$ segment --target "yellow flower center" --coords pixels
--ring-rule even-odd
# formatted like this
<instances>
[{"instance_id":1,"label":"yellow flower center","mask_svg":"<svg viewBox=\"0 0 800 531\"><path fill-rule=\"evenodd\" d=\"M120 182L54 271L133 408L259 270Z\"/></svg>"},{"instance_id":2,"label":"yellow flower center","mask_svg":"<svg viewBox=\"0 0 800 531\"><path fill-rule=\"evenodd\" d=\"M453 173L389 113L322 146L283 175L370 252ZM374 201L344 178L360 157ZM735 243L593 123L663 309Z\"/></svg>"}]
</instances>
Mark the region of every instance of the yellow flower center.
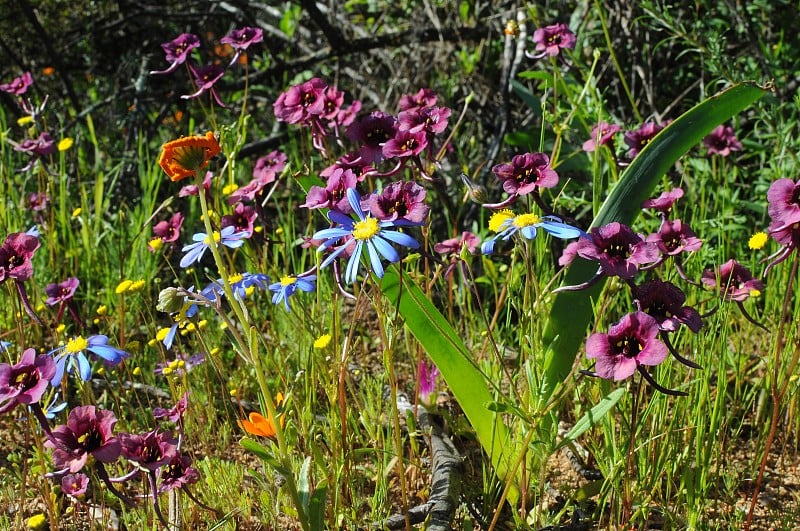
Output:
<instances>
[{"instance_id":1,"label":"yellow flower center","mask_svg":"<svg viewBox=\"0 0 800 531\"><path fill-rule=\"evenodd\" d=\"M228 279L230 284L235 284L243 280L243 275L239 274L233 274Z\"/></svg>"},{"instance_id":2,"label":"yellow flower center","mask_svg":"<svg viewBox=\"0 0 800 531\"><path fill-rule=\"evenodd\" d=\"M211 236L206 236L206 237L203 241L206 245L210 245L212 241L212 237L214 242L215 243L219 243L221 239L221 235L219 231L214 231Z\"/></svg>"},{"instance_id":3,"label":"yellow flower center","mask_svg":"<svg viewBox=\"0 0 800 531\"><path fill-rule=\"evenodd\" d=\"M540 217L535 214L530 213L528 214L523 214L516 217L512 224L518 228L522 228L528 226L540 224L542 221Z\"/></svg>"},{"instance_id":4,"label":"yellow flower center","mask_svg":"<svg viewBox=\"0 0 800 531\"><path fill-rule=\"evenodd\" d=\"M352 235L356 240L368 240L375 236L380 230L378 218L368 217L367 218L354 224Z\"/></svg>"},{"instance_id":5,"label":"yellow flower center","mask_svg":"<svg viewBox=\"0 0 800 531\"><path fill-rule=\"evenodd\" d=\"M84 350L88 347L88 341L81 336L77 336L69 341L68 342L65 348L65 351L71 354L75 354Z\"/></svg>"},{"instance_id":6,"label":"yellow flower center","mask_svg":"<svg viewBox=\"0 0 800 531\"><path fill-rule=\"evenodd\" d=\"M282 277L281 276L280 283L283 288L284 287L289 286L293 284L297 281L296 277L286 276Z\"/></svg>"},{"instance_id":7,"label":"yellow flower center","mask_svg":"<svg viewBox=\"0 0 800 531\"><path fill-rule=\"evenodd\" d=\"M514 217L514 215L512 211L508 209L504 209L494 213L490 218L488 224L489 230L494 232L498 232L501 225L506 221Z\"/></svg>"}]
</instances>

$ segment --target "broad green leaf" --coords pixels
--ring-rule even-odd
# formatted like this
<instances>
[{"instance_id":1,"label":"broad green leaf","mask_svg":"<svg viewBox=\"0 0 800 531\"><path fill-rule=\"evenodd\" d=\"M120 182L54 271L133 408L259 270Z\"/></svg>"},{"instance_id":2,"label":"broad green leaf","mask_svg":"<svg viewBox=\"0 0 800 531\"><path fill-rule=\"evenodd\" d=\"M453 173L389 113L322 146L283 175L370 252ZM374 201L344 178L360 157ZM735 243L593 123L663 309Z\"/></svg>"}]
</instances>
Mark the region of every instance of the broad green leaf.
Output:
<instances>
[{"instance_id":1,"label":"broad green leaf","mask_svg":"<svg viewBox=\"0 0 800 531\"><path fill-rule=\"evenodd\" d=\"M626 391L625 387L621 387L614 390L586 413L572 428L564 437L562 441L556 446L555 451L574 441L600 420L618 401Z\"/></svg>"},{"instance_id":2,"label":"broad green leaf","mask_svg":"<svg viewBox=\"0 0 800 531\"><path fill-rule=\"evenodd\" d=\"M630 225L640 213L640 204L651 195L657 183L682 155L699 143L714 128L746 108L765 94L766 90L753 83L740 83L700 103L682 115L662 130L634 159L622 175L619 182L602 206L591 227L597 227L616 221ZM544 344L549 345L545 365L541 396L543 401L548 401L554 390L570 373L592 317L592 301L599 297L604 283L602 280L589 289L575 292L562 292L557 294L544 335ZM596 263L577 258L569 268L563 280L563 285L577 285L589 279L597 269Z\"/></svg>"},{"instance_id":3,"label":"broad green leaf","mask_svg":"<svg viewBox=\"0 0 800 531\"><path fill-rule=\"evenodd\" d=\"M518 481L510 476L512 463L515 456L509 435L500 415L489 409L492 404L496 404L496 398L491 394L485 378L472 361L470 354L459 335L414 282L398 273L396 268L387 269L379 287L405 320L405 324L419 342L436 365L474 430L485 452L490 458L496 474L502 480L510 483L508 498L513 505L519 498Z\"/></svg>"}]
</instances>

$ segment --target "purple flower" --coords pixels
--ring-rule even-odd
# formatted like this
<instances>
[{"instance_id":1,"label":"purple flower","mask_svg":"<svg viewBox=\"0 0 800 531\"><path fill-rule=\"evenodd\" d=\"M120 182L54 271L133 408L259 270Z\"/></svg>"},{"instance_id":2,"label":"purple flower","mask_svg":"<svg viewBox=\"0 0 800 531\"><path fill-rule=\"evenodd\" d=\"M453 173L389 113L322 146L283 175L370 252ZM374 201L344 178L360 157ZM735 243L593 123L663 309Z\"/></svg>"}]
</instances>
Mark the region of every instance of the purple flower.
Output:
<instances>
[{"instance_id":1,"label":"purple flower","mask_svg":"<svg viewBox=\"0 0 800 531\"><path fill-rule=\"evenodd\" d=\"M251 235L254 233L254 225L257 214L255 208L241 203L237 203L232 214L223 216L220 220L220 225L224 228L230 226L234 227L236 232L242 232Z\"/></svg>"},{"instance_id":2,"label":"purple flower","mask_svg":"<svg viewBox=\"0 0 800 531\"><path fill-rule=\"evenodd\" d=\"M176 455L164 466L159 469L159 482L158 493L160 494L171 490L175 488L182 488L190 484L196 483L199 479L199 474L191 465L192 461L190 457L185 455L181 456Z\"/></svg>"},{"instance_id":3,"label":"purple flower","mask_svg":"<svg viewBox=\"0 0 800 531\"><path fill-rule=\"evenodd\" d=\"M18 363L13 366L5 363L0 363L0 414L8 412L19 404L31 405L40 401L49 384L55 372L55 364L49 356L45 355L36 356L36 352L32 347L24 351Z\"/></svg>"},{"instance_id":4,"label":"purple flower","mask_svg":"<svg viewBox=\"0 0 800 531\"><path fill-rule=\"evenodd\" d=\"M184 216L181 212L177 212L171 216L169 220L162 220L153 226L153 234L164 242L174 242L180 239L180 231L184 220Z\"/></svg>"},{"instance_id":5,"label":"purple flower","mask_svg":"<svg viewBox=\"0 0 800 531\"><path fill-rule=\"evenodd\" d=\"M604 121L602 121L592 128L589 140L585 141L582 146L582 149L587 152L592 152L604 145L609 145L613 153L613 136L622 129L618 124L610 124Z\"/></svg>"},{"instance_id":6,"label":"purple flower","mask_svg":"<svg viewBox=\"0 0 800 531\"><path fill-rule=\"evenodd\" d=\"M588 358L597 358L596 369L597 375L605 379L621 380L629 377L642 365L652 366L660 364L668 356L668 348L662 341L658 339L659 327L656 319L642 312L635 312L625 316L617 323L610 327L608 333L594 333L587 339L586 350Z\"/></svg>"},{"instance_id":7,"label":"purple flower","mask_svg":"<svg viewBox=\"0 0 800 531\"><path fill-rule=\"evenodd\" d=\"M463 231L461 236L448 239L434 245L434 251L443 254L450 254L452 253L459 254L465 246L469 253L474 254L477 248L480 243L480 239L474 234L468 231Z\"/></svg>"},{"instance_id":8,"label":"purple flower","mask_svg":"<svg viewBox=\"0 0 800 531\"><path fill-rule=\"evenodd\" d=\"M272 152L257 159L252 174L253 178L264 184L268 184L274 181L277 175L286 167L287 157L284 153L277 151Z\"/></svg>"},{"instance_id":9,"label":"purple flower","mask_svg":"<svg viewBox=\"0 0 800 531\"><path fill-rule=\"evenodd\" d=\"M110 463L116 460L121 454L121 446L119 441L112 432L117 420L111 411L97 409L93 404L86 406L79 406L71 410L66 424L58 426L52 430L52 437L44 443L45 447L53 449L53 461L60 469L65 469L74 474L80 471L86 463L90 455L102 463Z\"/></svg>"},{"instance_id":10,"label":"purple flower","mask_svg":"<svg viewBox=\"0 0 800 531\"><path fill-rule=\"evenodd\" d=\"M40 212L46 210L48 204L50 200L49 194L42 192L29 194L27 203L29 209L35 212Z\"/></svg>"},{"instance_id":11,"label":"purple flower","mask_svg":"<svg viewBox=\"0 0 800 531\"><path fill-rule=\"evenodd\" d=\"M697 310L684 304L686 297L682 290L671 283L658 280L653 280L636 287L634 291L634 297L638 302L640 310L655 318L658 323L660 329L671 332L676 331L682 323L696 333L702 326L702 319Z\"/></svg>"},{"instance_id":12,"label":"purple flower","mask_svg":"<svg viewBox=\"0 0 800 531\"><path fill-rule=\"evenodd\" d=\"M642 209L652 209L658 211L664 216L668 215L676 201L684 195L682 188L675 188L671 190L664 192L656 198L652 198L644 201L642 204Z\"/></svg>"},{"instance_id":13,"label":"purple flower","mask_svg":"<svg viewBox=\"0 0 800 531\"><path fill-rule=\"evenodd\" d=\"M167 69L160 71L151 71L150 75L163 74L168 74L176 70L178 66L186 62L189 54L192 50L199 47L200 43L199 39L196 35L188 33L183 33L173 40L166 43L160 44L166 55L166 60L171 63Z\"/></svg>"},{"instance_id":14,"label":"purple flower","mask_svg":"<svg viewBox=\"0 0 800 531\"><path fill-rule=\"evenodd\" d=\"M73 498L79 498L86 494L89 483L89 478L86 474L78 472L80 473L68 474L62 477L61 484L61 489L64 494Z\"/></svg>"},{"instance_id":15,"label":"purple flower","mask_svg":"<svg viewBox=\"0 0 800 531\"><path fill-rule=\"evenodd\" d=\"M492 172L502 181L504 190L509 194L526 195L538 188L553 188L558 182L558 175L550 166L550 159L546 153L527 153L514 156L511 163L498 164L492 168Z\"/></svg>"},{"instance_id":16,"label":"purple flower","mask_svg":"<svg viewBox=\"0 0 800 531\"><path fill-rule=\"evenodd\" d=\"M426 88L422 88L415 94L406 94L401 97L398 104L398 108L402 111L419 110L425 108L432 107L437 103L438 97L436 93L432 89Z\"/></svg>"},{"instance_id":17,"label":"purple flower","mask_svg":"<svg viewBox=\"0 0 800 531\"><path fill-rule=\"evenodd\" d=\"M211 236L205 233L197 233L192 238L195 243L184 246L181 250L186 253L180 262L180 267L185 268L189 266L193 263L199 263L202 259L205 252L211 245L212 241L218 245L223 245L230 248L240 248L244 243L244 239L250 236L245 232L237 232L234 226L226 226L219 231L215 231Z\"/></svg>"},{"instance_id":18,"label":"purple flower","mask_svg":"<svg viewBox=\"0 0 800 531\"><path fill-rule=\"evenodd\" d=\"M187 390L174 406L168 410L163 408L157 407L153 408L153 416L156 420L165 419L176 424L180 424L187 409L189 391Z\"/></svg>"},{"instance_id":19,"label":"purple flower","mask_svg":"<svg viewBox=\"0 0 800 531\"><path fill-rule=\"evenodd\" d=\"M358 180L354 172L347 168L336 167L328 178L325 187L315 186L310 187L305 203L299 206L311 209L322 208L327 208L336 209L343 213L350 213L350 206L346 197L346 190L350 188L355 188Z\"/></svg>"},{"instance_id":20,"label":"purple flower","mask_svg":"<svg viewBox=\"0 0 800 531\"><path fill-rule=\"evenodd\" d=\"M338 159L335 163L320 171L320 177L324 179L328 179L339 170L350 170L356 177L358 182L363 181L367 175L373 173L375 169L367 163L365 163L358 153L347 153Z\"/></svg>"},{"instance_id":21,"label":"purple flower","mask_svg":"<svg viewBox=\"0 0 800 531\"><path fill-rule=\"evenodd\" d=\"M302 276L287 276L281 277L280 281L269 285L269 290L274 292L272 300L273 304L278 304L283 301L287 312L291 311L289 300L298 289L304 292L312 292L316 290L315 281L316 283L316 275L304 275Z\"/></svg>"},{"instance_id":22,"label":"purple flower","mask_svg":"<svg viewBox=\"0 0 800 531\"><path fill-rule=\"evenodd\" d=\"M183 186L179 191L178 196L181 197L195 196L199 196L199 187L195 184ZM204 177L202 185L206 197L208 197L211 186L213 175L212 171L208 171Z\"/></svg>"},{"instance_id":23,"label":"purple flower","mask_svg":"<svg viewBox=\"0 0 800 531\"><path fill-rule=\"evenodd\" d=\"M141 435L125 433L119 435L122 456L133 462L146 471L153 472L159 468L171 462L173 458L177 456L177 440L170 432L166 432L156 429Z\"/></svg>"},{"instance_id":24,"label":"purple flower","mask_svg":"<svg viewBox=\"0 0 800 531\"><path fill-rule=\"evenodd\" d=\"M386 230L398 226L394 221L381 221L364 213L360 203L360 197L354 188L348 188L346 192L351 207L358 219L356 220L336 210L330 210L328 214L329 219L341 227L320 230L311 237L325 240L318 250L323 251L332 247L338 242L343 242L321 263L320 268L328 267L341 253L351 252L346 269L345 280L349 285L356 280L363 252L366 248L372 270L378 278L382 278L384 272L381 257L393 263L398 262L400 257L397 251L391 246L389 242L415 249L419 247L419 243L409 235L393 230Z\"/></svg>"},{"instance_id":25,"label":"purple flower","mask_svg":"<svg viewBox=\"0 0 800 531\"><path fill-rule=\"evenodd\" d=\"M108 364L116 365L129 357L129 353L108 345L108 337L104 335L93 335L86 338L79 336L72 338L64 345L53 350L48 354L54 357L56 365L56 371L51 380L52 386L58 386L65 372L71 372L77 368L83 381L87 381L91 376L91 367L86 355L87 351L101 358Z\"/></svg>"},{"instance_id":26,"label":"purple flower","mask_svg":"<svg viewBox=\"0 0 800 531\"><path fill-rule=\"evenodd\" d=\"M639 266L655 262L659 259L659 250L654 244L646 242L625 225L617 222L613 222L598 228L592 228L588 238L581 238L574 249L576 254L588 260L599 262L602 273L608 276L618 276L625 280L632 279L639 270Z\"/></svg>"},{"instance_id":27,"label":"purple flower","mask_svg":"<svg viewBox=\"0 0 800 531\"><path fill-rule=\"evenodd\" d=\"M424 224L427 219L430 207L425 204L426 191L423 187L412 181L398 181L387 185L379 195L372 194L367 201L370 214L382 221L408 222L414 224Z\"/></svg>"},{"instance_id":28,"label":"purple flower","mask_svg":"<svg viewBox=\"0 0 800 531\"><path fill-rule=\"evenodd\" d=\"M39 137L35 139L26 139L20 144L9 141L13 146L15 151L26 153L32 157L29 163L19 171L25 171L31 168L36 161L49 156L56 152L57 147L55 141L47 131L41 133Z\"/></svg>"},{"instance_id":29,"label":"purple flower","mask_svg":"<svg viewBox=\"0 0 800 531\"><path fill-rule=\"evenodd\" d=\"M800 222L800 179L796 182L788 178L783 178L775 181L771 184L767 194L768 204L768 213L773 222L787 225Z\"/></svg>"},{"instance_id":30,"label":"purple flower","mask_svg":"<svg viewBox=\"0 0 800 531\"><path fill-rule=\"evenodd\" d=\"M360 145L358 152L364 164L375 164L384 160L383 145L395 136L398 129L397 119L391 115L380 111L376 111L353 122L347 129L346 137Z\"/></svg>"},{"instance_id":31,"label":"purple flower","mask_svg":"<svg viewBox=\"0 0 800 531\"><path fill-rule=\"evenodd\" d=\"M210 64L203 67L196 68L190 63L189 68L194 77L194 81L198 90L192 94L180 96L183 99L191 99L199 97L208 91L217 104L221 107L226 108L215 88L215 84L221 79L225 72L222 66L215 64Z\"/></svg>"},{"instance_id":32,"label":"purple flower","mask_svg":"<svg viewBox=\"0 0 800 531\"><path fill-rule=\"evenodd\" d=\"M423 131L419 131L415 133L409 131L397 130L394 136L386 141L382 147L382 155L386 158L408 158L418 156L428 145L427 137Z\"/></svg>"},{"instance_id":33,"label":"purple flower","mask_svg":"<svg viewBox=\"0 0 800 531\"><path fill-rule=\"evenodd\" d=\"M671 256L675 256L683 252L692 252L698 250L702 245L702 240L696 237L691 228L683 224L680 219L672 221L668 220L664 220L657 232L649 235L646 239L647 242L654 243L662 253Z\"/></svg>"},{"instance_id":34,"label":"purple flower","mask_svg":"<svg viewBox=\"0 0 800 531\"><path fill-rule=\"evenodd\" d=\"M22 96L33 83L33 79L30 72L26 72L14 79L9 83L0 84L0 91L6 92L18 96Z\"/></svg>"},{"instance_id":35,"label":"purple flower","mask_svg":"<svg viewBox=\"0 0 800 531\"><path fill-rule=\"evenodd\" d=\"M428 407L432 405L431 395L436 391L437 379L440 373L437 367L433 363L429 364L424 360L421 360L418 367L419 391L419 397L421 402Z\"/></svg>"},{"instance_id":36,"label":"purple flower","mask_svg":"<svg viewBox=\"0 0 800 531\"><path fill-rule=\"evenodd\" d=\"M628 157L632 159L665 127L662 125L658 125L653 122L647 122L635 130L627 131L624 135L624 142L629 146Z\"/></svg>"},{"instance_id":37,"label":"purple flower","mask_svg":"<svg viewBox=\"0 0 800 531\"><path fill-rule=\"evenodd\" d=\"M719 125L708 135L703 139L703 143L706 147L709 154L725 157L729 156L731 152L742 151L742 144L736 138L732 126Z\"/></svg>"},{"instance_id":38,"label":"purple flower","mask_svg":"<svg viewBox=\"0 0 800 531\"><path fill-rule=\"evenodd\" d=\"M71 301L80 283L78 279L73 277L71 277L60 283L54 283L48 284L45 290L48 297L45 301L46 304L52 306L61 303L67 303Z\"/></svg>"},{"instance_id":39,"label":"purple flower","mask_svg":"<svg viewBox=\"0 0 800 531\"><path fill-rule=\"evenodd\" d=\"M433 136L441 133L446 129L451 110L445 107L426 107L421 109L414 109L401 112L398 116L399 131L409 131L413 133L423 131L426 135L429 143Z\"/></svg>"},{"instance_id":40,"label":"purple flower","mask_svg":"<svg viewBox=\"0 0 800 531\"><path fill-rule=\"evenodd\" d=\"M0 245L0 284L10 278L20 282L29 280L33 274L32 257L34 253L40 246L40 242L37 237L26 233L13 233L8 235L2 245Z\"/></svg>"},{"instance_id":41,"label":"purple flower","mask_svg":"<svg viewBox=\"0 0 800 531\"><path fill-rule=\"evenodd\" d=\"M576 36L565 23L557 23L535 30L532 40L535 45L535 50L540 53L536 57L542 57L546 55L553 57L559 55L562 49L574 49L576 42Z\"/></svg>"},{"instance_id":42,"label":"purple flower","mask_svg":"<svg viewBox=\"0 0 800 531\"><path fill-rule=\"evenodd\" d=\"M751 296L756 296L760 295L764 288L764 284L760 280L753 278L752 274L748 269L737 262L733 258L719 267L718 271L709 270L705 270L701 279L704 285L720 289L722 297L726 301L733 301L740 302L745 300Z\"/></svg>"},{"instance_id":43,"label":"purple flower","mask_svg":"<svg viewBox=\"0 0 800 531\"><path fill-rule=\"evenodd\" d=\"M313 117L318 116L324 112L325 106L324 94L328 84L318 78L313 78L308 81L291 87L286 91L281 93L273 105L274 114L278 120L291 124L300 124L309 125Z\"/></svg>"},{"instance_id":44,"label":"purple flower","mask_svg":"<svg viewBox=\"0 0 800 531\"><path fill-rule=\"evenodd\" d=\"M247 50L249 46L263 41L263 30L259 28L249 27L244 27L240 29L235 29L220 40L220 44L228 44L238 52Z\"/></svg>"}]
</instances>

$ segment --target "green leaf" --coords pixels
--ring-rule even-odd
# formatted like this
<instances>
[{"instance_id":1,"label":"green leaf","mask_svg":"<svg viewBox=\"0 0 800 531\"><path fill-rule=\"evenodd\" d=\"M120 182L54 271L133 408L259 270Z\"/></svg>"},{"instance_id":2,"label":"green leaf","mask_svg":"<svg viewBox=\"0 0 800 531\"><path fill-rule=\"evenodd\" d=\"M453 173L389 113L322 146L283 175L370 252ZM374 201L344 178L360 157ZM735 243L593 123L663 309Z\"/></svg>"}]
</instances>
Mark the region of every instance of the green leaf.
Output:
<instances>
[{"instance_id":1,"label":"green leaf","mask_svg":"<svg viewBox=\"0 0 800 531\"><path fill-rule=\"evenodd\" d=\"M510 483L508 499L513 505L519 498L518 479L509 477L515 455L510 437L500 415L490 410L490 405L497 404L496 398L491 394L485 377L472 361L470 354L459 335L445 318L412 280L399 274L396 267L386 271L379 287L405 320L406 325L436 365L465 414L484 450L490 458L496 474L502 480Z\"/></svg>"},{"instance_id":2,"label":"green leaf","mask_svg":"<svg viewBox=\"0 0 800 531\"><path fill-rule=\"evenodd\" d=\"M597 227L616 221L630 225L641 211L640 204L651 195L657 183L682 155L700 142L714 128L746 108L765 94L766 90L753 83L742 83L733 86L693 107L662 130L633 160L621 177L620 181L605 201L591 227ZM547 402L558 385L569 375L593 315L592 304L600 295L604 282L602 280L589 289L573 292L559 292L555 298L550 317L543 339L548 347L540 398ZM597 268L596 263L577 258L569 268L564 277L563 285L576 285L584 282L593 276Z\"/></svg>"},{"instance_id":3,"label":"green leaf","mask_svg":"<svg viewBox=\"0 0 800 531\"><path fill-rule=\"evenodd\" d=\"M291 473L291 471L285 469L273 455L270 451L256 441L247 437L245 437L240 440L240 445L268 464L274 469L285 476Z\"/></svg>"},{"instance_id":4,"label":"green leaf","mask_svg":"<svg viewBox=\"0 0 800 531\"><path fill-rule=\"evenodd\" d=\"M573 427L564 437L562 441L556 446L555 451L573 442L591 427L595 425L618 401L626 391L625 387L620 387L613 391L587 412Z\"/></svg>"}]
</instances>

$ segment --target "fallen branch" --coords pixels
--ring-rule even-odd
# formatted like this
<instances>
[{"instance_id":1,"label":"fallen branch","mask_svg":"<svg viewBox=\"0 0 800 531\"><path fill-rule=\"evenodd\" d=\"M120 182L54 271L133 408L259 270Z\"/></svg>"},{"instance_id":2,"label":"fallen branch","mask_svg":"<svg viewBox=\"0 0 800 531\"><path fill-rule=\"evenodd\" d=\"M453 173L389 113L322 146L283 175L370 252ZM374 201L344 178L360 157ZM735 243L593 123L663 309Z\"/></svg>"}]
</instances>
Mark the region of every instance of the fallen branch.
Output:
<instances>
[{"instance_id":1,"label":"fallen branch","mask_svg":"<svg viewBox=\"0 0 800 531\"><path fill-rule=\"evenodd\" d=\"M427 529L431 531L446 531L452 529L451 523L458 505L461 488L462 459L450 438L434 416L421 406L417 414L417 427L424 433L432 458L431 494L427 502L409 509L407 514L395 514L384 520L373 524L373 529L404 529L407 521L413 525L429 519Z\"/></svg>"}]
</instances>

